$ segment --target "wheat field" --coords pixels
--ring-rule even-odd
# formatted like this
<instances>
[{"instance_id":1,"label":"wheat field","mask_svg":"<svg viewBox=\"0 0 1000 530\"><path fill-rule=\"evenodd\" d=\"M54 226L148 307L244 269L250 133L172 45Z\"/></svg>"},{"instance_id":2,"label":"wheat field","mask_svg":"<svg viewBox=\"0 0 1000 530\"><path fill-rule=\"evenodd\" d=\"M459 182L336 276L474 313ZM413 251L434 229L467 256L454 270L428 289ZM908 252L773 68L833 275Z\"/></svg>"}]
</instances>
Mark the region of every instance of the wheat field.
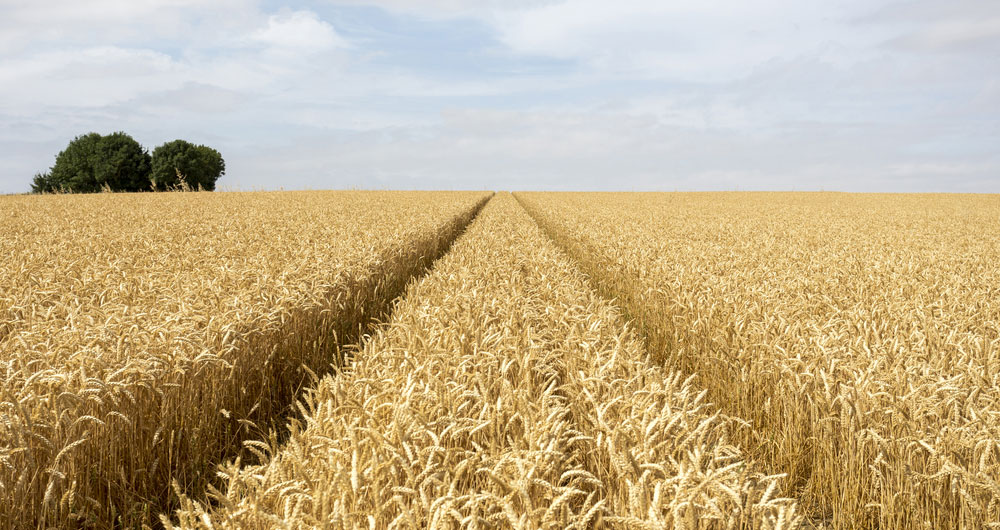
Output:
<instances>
[{"instance_id":1,"label":"wheat field","mask_svg":"<svg viewBox=\"0 0 1000 530\"><path fill-rule=\"evenodd\" d=\"M779 497L775 477L750 474L739 450L727 441L732 425L687 380L654 364L612 306L593 292L576 266L544 236L510 194L497 195L428 276L410 287L386 324L378 329L344 372L325 377L304 401L303 420L294 423L291 437L283 447L262 443L256 446L266 460L264 465L225 468L226 488L213 494L217 511L188 500L176 528L553 528L793 528L795 502Z\"/></svg>"},{"instance_id":2,"label":"wheat field","mask_svg":"<svg viewBox=\"0 0 1000 530\"><path fill-rule=\"evenodd\" d=\"M746 450L747 458L772 472L787 474L783 489L800 501L800 511L814 524L840 529L867 528L891 529L1000 528L1000 266L1000 197L953 195L856 195L829 193L585 194L517 194L537 221L579 262L605 296L614 297L664 362L696 377L723 412L750 422L733 441Z\"/></svg>"},{"instance_id":3,"label":"wheat field","mask_svg":"<svg viewBox=\"0 0 1000 530\"><path fill-rule=\"evenodd\" d=\"M214 466L238 454L242 440L262 438L270 428L282 427L299 388L331 369L341 344L356 341L360 327L386 307L409 279L441 253L487 197L485 193L293 192L287 193L198 193L0 197L0 287L0 528L134 527L156 523L159 512L172 508L171 480L195 489L214 476Z\"/></svg>"},{"instance_id":4,"label":"wheat field","mask_svg":"<svg viewBox=\"0 0 1000 530\"><path fill-rule=\"evenodd\" d=\"M997 196L804 193L537 193L335 192L117 194L0 197L0 462L0 530L64 528L292 529L487 528L845 529L900 530L1000 528L1000 259L1000 200Z\"/></svg>"}]
</instances>

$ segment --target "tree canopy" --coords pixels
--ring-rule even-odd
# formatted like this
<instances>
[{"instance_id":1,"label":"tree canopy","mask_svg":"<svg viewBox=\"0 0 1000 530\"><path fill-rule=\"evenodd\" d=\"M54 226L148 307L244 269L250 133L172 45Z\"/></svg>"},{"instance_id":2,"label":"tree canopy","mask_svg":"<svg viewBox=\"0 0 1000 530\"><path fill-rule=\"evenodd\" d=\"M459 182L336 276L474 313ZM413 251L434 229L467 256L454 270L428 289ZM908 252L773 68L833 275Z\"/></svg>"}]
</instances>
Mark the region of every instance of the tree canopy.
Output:
<instances>
[{"instance_id":1,"label":"tree canopy","mask_svg":"<svg viewBox=\"0 0 1000 530\"><path fill-rule=\"evenodd\" d=\"M183 187L178 175L184 176L184 184L193 189L215 190L215 183L225 171L224 161L219 151L203 145L195 145L182 139L169 142L156 148L152 155L127 133L117 132L103 136L92 132L75 137L56 157L55 163L48 172L35 174L32 184L32 191L37 193L59 191L85 193L106 190L128 192L173 189Z\"/></svg>"},{"instance_id":2,"label":"tree canopy","mask_svg":"<svg viewBox=\"0 0 1000 530\"><path fill-rule=\"evenodd\" d=\"M148 188L151 163L151 158L148 152L136 141L124 132L116 132L101 138L97 145L94 162L95 178L99 186L107 185L111 190L134 192Z\"/></svg>"},{"instance_id":3,"label":"tree canopy","mask_svg":"<svg viewBox=\"0 0 1000 530\"><path fill-rule=\"evenodd\" d=\"M203 145L195 145L187 141L178 139L161 145L154 150L152 156L152 170L151 179L155 188L159 190L173 188L181 185L178 175L182 176L186 184L192 188L201 188L211 191L215 189L215 182L225 173L225 163L220 153L214 149Z\"/></svg>"},{"instance_id":4,"label":"tree canopy","mask_svg":"<svg viewBox=\"0 0 1000 530\"><path fill-rule=\"evenodd\" d=\"M97 152L97 145L103 137L96 133L88 133L74 138L65 149L58 153L55 163L47 174L36 175L32 191L41 192L62 190L83 192L90 191L97 191L96 181L94 174L93 160Z\"/></svg>"}]
</instances>

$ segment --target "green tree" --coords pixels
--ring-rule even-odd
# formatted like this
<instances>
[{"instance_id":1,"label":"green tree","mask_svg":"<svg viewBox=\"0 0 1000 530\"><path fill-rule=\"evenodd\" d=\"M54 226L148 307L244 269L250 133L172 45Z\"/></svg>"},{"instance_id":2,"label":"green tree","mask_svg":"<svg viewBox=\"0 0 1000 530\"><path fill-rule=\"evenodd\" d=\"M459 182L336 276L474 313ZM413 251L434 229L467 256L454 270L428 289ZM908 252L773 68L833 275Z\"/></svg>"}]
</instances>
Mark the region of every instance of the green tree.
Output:
<instances>
[{"instance_id":1,"label":"green tree","mask_svg":"<svg viewBox=\"0 0 1000 530\"><path fill-rule=\"evenodd\" d=\"M59 191L59 186L54 183L50 173L46 172L44 173L35 173L31 187L32 193L45 193Z\"/></svg>"},{"instance_id":2,"label":"green tree","mask_svg":"<svg viewBox=\"0 0 1000 530\"><path fill-rule=\"evenodd\" d=\"M152 157L152 167L151 178L154 188L158 190L170 189L180 185L178 174L182 176L189 187L197 189L199 187L212 192L215 188L215 183L225 172L225 163L220 153L214 149L203 145L195 145L187 141L178 139L164 144L153 150Z\"/></svg>"},{"instance_id":3,"label":"green tree","mask_svg":"<svg viewBox=\"0 0 1000 530\"><path fill-rule=\"evenodd\" d=\"M49 173L49 183L52 189L62 189L74 192L98 192L100 188L94 175L94 161L97 151L97 145L100 141L101 135L93 132L75 137L56 157L56 160Z\"/></svg>"},{"instance_id":4,"label":"green tree","mask_svg":"<svg viewBox=\"0 0 1000 530\"><path fill-rule=\"evenodd\" d=\"M32 186L33 192L47 192L59 190L84 193L100 191L105 188L115 191L141 191L148 187L151 163L150 155L138 142L124 132L117 132L105 136L95 133L90 133L78 136L72 140L66 148L57 155L55 163L48 173L36 174Z\"/></svg>"},{"instance_id":5,"label":"green tree","mask_svg":"<svg viewBox=\"0 0 1000 530\"><path fill-rule=\"evenodd\" d=\"M117 132L102 137L97 144L93 163L95 180L99 187L107 186L114 191L136 192L148 189L150 181L151 156L137 141L124 132Z\"/></svg>"}]
</instances>

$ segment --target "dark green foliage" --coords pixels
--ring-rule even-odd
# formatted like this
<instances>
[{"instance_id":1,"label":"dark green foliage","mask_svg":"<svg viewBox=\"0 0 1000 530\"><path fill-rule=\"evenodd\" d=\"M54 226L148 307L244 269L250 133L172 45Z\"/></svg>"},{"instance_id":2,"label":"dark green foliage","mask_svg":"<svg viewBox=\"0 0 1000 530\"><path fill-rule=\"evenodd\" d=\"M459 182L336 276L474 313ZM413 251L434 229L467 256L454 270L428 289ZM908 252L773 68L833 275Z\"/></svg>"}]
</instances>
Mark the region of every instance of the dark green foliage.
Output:
<instances>
[{"instance_id":1,"label":"dark green foliage","mask_svg":"<svg viewBox=\"0 0 1000 530\"><path fill-rule=\"evenodd\" d=\"M184 183L193 189L200 187L210 191L215 189L215 182L225 173L225 163L220 153L214 149L203 145L195 145L184 140L177 140L163 144L154 150L152 156L152 170L151 179L156 190L170 189L183 186L178 177L178 172L184 179Z\"/></svg>"},{"instance_id":2,"label":"dark green foliage","mask_svg":"<svg viewBox=\"0 0 1000 530\"><path fill-rule=\"evenodd\" d=\"M94 175L94 161L98 150L97 146L102 137L96 133L89 133L75 137L62 152L56 156L56 162L50 171L48 180L51 190L60 189L75 192L95 192L100 190Z\"/></svg>"},{"instance_id":3,"label":"dark green foliage","mask_svg":"<svg viewBox=\"0 0 1000 530\"><path fill-rule=\"evenodd\" d=\"M50 173L46 172L47 173L35 173L31 187L31 193L46 193L60 191L59 188L52 179Z\"/></svg>"},{"instance_id":4,"label":"dark green foliage","mask_svg":"<svg viewBox=\"0 0 1000 530\"><path fill-rule=\"evenodd\" d=\"M118 132L102 137L98 143L93 163L95 180L99 187L106 186L114 191L122 191L131 192L142 191L149 188L149 179L151 164L151 158L148 152L136 141L131 137L123 132Z\"/></svg>"},{"instance_id":5,"label":"dark green foliage","mask_svg":"<svg viewBox=\"0 0 1000 530\"><path fill-rule=\"evenodd\" d=\"M95 133L90 133L75 137L65 149L57 155L55 164L48 173L36 174L32 186L32 192L43 192L62 191L87 193L109 189L113 191L139 191L148 188L150 168L150 155L138 142L124 132L117 132L105 136Z\"/></svg>"},{"instance_id":6,"label":"dark green foliage","mask_svg":"<svg viewBox=\"0 0 1000 530\"><path fill-rule=\"evenodd\" d=\"M66 148L57 155L55 164L49 172L36 174L32 183L32 192L39 193L64 191L81 193L96 192L105 190L127 192L184 188L214 190L216 181L225 171L225 165L220 152L206 146L192 144L183 140L176 140L157 147L152 156L136 141L125 132L116 132L105 136L95 133L80 135L73 139ZM184 178L184 184L178 178L178 171Z\"/></svg>"}]
</instances>

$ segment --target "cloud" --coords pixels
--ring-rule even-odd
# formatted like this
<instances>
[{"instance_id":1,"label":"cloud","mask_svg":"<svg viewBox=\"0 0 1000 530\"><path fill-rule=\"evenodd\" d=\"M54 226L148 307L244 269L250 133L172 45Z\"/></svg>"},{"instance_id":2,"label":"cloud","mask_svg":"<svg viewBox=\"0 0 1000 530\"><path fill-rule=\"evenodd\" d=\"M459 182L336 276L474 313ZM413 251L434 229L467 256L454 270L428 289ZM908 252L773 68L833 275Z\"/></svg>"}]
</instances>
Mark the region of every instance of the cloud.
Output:
<instances>
[{"instance_id":1,"label":"cloud","mask_svg":"<svg viewBox=\"0 0 1000 530\"><path fill-rule=\"evenodd\" d=\"M268 18L267 26L256 31L250 36L251 40L277 48L297 52L307 52L324 51L336 48L349 48L348 42L339 35L330 24L319 19L316 13L308 11L296 11L284 14L272 15Z\"/></svg>"},{"instance_id":2,"label":"cloud","mask_svg":"<svg viewBox=\"0 0 1000 530\"><path fill-rule=\"evenodd\" d=\"M649 78L701 81L724 81L748 76L757 67L770 61L815 55L831 52L840 61L855 61L863 48L878 37L861 31L847 32L845 26L849 15L861 2L848 1L825 7L813 2L789 2L770 0L751 3L735 0L661 2L657 0L624 0L616 3L594 0L569 0L564 2L500 14L497 18L501 39L512 49L525 53L575 58L595 69L617 76L625 75Z\"/></svg>"},{"instance_id":3,"label":"cloud","mask_svg":"<svg viewBox=\"0 0 1000 530\"><path fill-rule=\"evenodd\" d=\"M873 26L848 30L851 19L869 8L870 3L862 0L843 0L835 3L811 1L790 3L782 0L766 0L750 3L737 0L679 0L668 2L657 0L533 0L514 2L494 2L486 0L442 0L416 3L399 0L332 0L333 4L372 5L396 12L421 16L476 18L491 27L506 51L525 56L538 56L577 61L591 70L613 77L718 81L738 78L749 74L757 66L770 60L824 52L833 48L838 59L855 61L861 49L888 37L885 31Z\"/></svg>"},{"instance_id":4,"label":"cloud","mask_svg":"<svg viewBox=\"0 0 1000 530\"><path fill-rule=\"evenodd\" d=\"M0 153L0 192L27 190L31 174L47 167L68 140L81 132L127 130L146 146L181 137L220 148L227 160L227 183L248 188L273 186L330 188L348 186L401 187L600 189L795 189L1000 191L1000 127L1000 73L996 68L1000 4L975 0L853 0L789 2L600 0L302 0L292 10L259 0L191 0L0 2Z\"/></svg>"},{"instance_id":5,"label":"cloud","mask_svg":"<svg viewBox=\"0 0 1000 530\"><path fill-rule=\"evenodd\" d=\"M886 41L886 46L891 49L921 54L931 52L960 54L965 53L996 55L1000 50L1000 3L974 0L953 0L945 3L932 0L910 0L890 4L876 9L864 16L858 18L858 22L864 25L881 25L896 28L897 35Z\"/></svg>"},{"instance_id":6,"label":"cloud","mask_svg":"<svg viewBox=\"0 0 1000 530\"><path fill-rule=\"evenodd\" d=\"M890 45L899 49L919 52L923 51L956 52L979 49L985 51L991 50L995 51L1000 50L1000 16L994 18L975 20L949 20L936 22L897 38L890 41Z\"/></svg>"},{"instance_id":7,"label":"cloud","mask_svg":"<svg viewBox=\"0 0 1000 530\"><path fill-rule=\"evenodd\" d=\"M422 0L418 2L411 0L325 0L325 3L340 6L368 6L390 11L428 18L474 17L479 18L489 18L495 13L559 3L561 0Z\"/></svg>"},{"instance_id":8,"label":"cloud","mask_svg":"<svg viewBox=\"0 0 1000 530\"><path fill-rule=\"evenodd\" d=\"M83 46L110 45L125 47L134 47L162 45L165 40L182 40L194 46L216 43L249 24L253 24L259 12L255 6L257 0L215 0L208 2L197 0L90 0L86 2L71 0L47 0L43 2L0 2L0 55L10 56L18 53Z\"/></svg>"},{"instance_id":9,"label":"cloud","mask_svg":"<svg viewBox=\"0 0 1000 530\"><path fill-rule=\"evenodd\" d=\"M147 108L151 107L171 111L180 111L195 114L205 114L230 113L238 110L254 99L252 94L223 88L207 84L195 82L188 82L179 88L145 95L138 100L128 102L127 105L137 105Z\"/></svg>"},{"instance_id":10,"label":"cloud","mask_svg":"<svg viewBox=\"0 0 1000 530\"><path fill-rule=\"evenodd\" d=\"M260 150L241 159L233 171L241 178L230 182L247 189L272 185L268 175L278 174L311 187L365 187L586 190L636 189L641 190L757 190L940 191L996 191L996 183L990 178L1000 170L1000 156L990 156L978 163L965 162L962 157L916 156L906 151L929 131L889 125L845 124L837 127L804 123L781 131L744 133L720 128L694 128L667 124L654 116L596 112L461 110L448 111L441 126L377 130L347 136L322 134L298 138L267 151Z\"/></svg>"},{"instance_id":11,"label":"cloud","mask_svg":"<svg viewBox=\"0 0 1000 530\"><path fill-rule=\"evenodd\" d=\"M0 97L3 101L1 107L48 106L91 106L105 105L131 97L138 92L173 85L172 78L180 73L183 67L166 54L148 49L133 49L114 46L97 46L77 49L48 51L6 61L0 62Z\"/></svg>"}]
</instances>

